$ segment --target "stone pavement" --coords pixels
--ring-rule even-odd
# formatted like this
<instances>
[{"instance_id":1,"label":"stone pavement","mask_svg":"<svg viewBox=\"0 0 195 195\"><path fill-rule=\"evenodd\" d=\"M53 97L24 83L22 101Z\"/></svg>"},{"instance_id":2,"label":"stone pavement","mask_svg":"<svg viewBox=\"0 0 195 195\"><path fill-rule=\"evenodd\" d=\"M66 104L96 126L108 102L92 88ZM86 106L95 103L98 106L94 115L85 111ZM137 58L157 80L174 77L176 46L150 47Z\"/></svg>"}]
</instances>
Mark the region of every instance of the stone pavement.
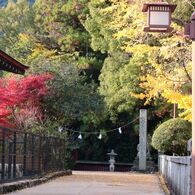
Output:
<instances>
[{"instance_id":1,"label":"stone pavement","mask_svg":"<svg viewBox=\"0 0 195 195\"><path fill-rule=\"evenodd\" d=\"M87 172L73 171L73 175L69 176L61 177L47 183L41 185L26 189L10 194L11 195L165 195L160 185L159 180L157 175L153 174L128 173L120 173L98 172Z\"/></svg>"}]
</instances>

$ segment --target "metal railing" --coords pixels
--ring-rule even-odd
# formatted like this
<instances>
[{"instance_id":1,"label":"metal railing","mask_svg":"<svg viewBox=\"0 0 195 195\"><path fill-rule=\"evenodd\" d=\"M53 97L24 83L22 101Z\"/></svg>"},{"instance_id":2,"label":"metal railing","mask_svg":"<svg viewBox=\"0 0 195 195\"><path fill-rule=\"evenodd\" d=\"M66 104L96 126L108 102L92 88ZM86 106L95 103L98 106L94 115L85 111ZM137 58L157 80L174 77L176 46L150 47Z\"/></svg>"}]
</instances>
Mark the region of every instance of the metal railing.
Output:
<instances>
[{"instance_id":1,"label":"metal railing","mask_svg":"<svg viewBox=\"0 0 195 195\"><path fill-rule=\"evenodd\" d=\"M65 157L65 139L60 138L51 136L45 136L31 133L27 132L23 132L1 127L0 130L0 182L4 182L11 179L13 180L27 176L37 175L48 172L56 171L64 169Z\"/></svg>"}]
</instances>

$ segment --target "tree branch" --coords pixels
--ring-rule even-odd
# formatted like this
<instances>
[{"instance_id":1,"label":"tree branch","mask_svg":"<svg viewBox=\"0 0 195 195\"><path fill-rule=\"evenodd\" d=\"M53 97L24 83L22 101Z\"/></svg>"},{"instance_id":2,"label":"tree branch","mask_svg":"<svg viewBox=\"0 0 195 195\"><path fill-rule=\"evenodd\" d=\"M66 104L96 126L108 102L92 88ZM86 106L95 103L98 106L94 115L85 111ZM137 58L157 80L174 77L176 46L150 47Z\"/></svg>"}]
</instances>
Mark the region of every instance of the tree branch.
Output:
<instances>
[{"instance_id":1,"label":"tree branch","mask_svg":"<svg viewBox=\"0 0 195 195\"><path fill-rule=\"evenodd\" d=\"M187 70L185 64L183 60L182 60L181 64L182 62L182 67L183 67L186 74L190 82L192 82L192 79Z\"/></svg>"}]
</instances>

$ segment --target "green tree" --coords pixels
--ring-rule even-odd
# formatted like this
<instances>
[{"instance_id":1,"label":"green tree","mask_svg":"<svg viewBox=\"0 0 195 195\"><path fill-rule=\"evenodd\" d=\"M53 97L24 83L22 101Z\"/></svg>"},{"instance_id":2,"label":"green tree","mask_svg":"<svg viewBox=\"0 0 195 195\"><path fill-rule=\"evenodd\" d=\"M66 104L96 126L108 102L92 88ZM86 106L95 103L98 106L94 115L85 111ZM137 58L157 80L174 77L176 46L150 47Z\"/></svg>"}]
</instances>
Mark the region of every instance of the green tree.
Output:
<instances>
[{"instance_id":1,"label":"green tree","mask_svg":"<svg viewBox=\"0 0 195 195\"><path fill-rule=\"evenodd\" d=\"M82 24L88 12L87 1L49 1L41 1L37 0L33 6L29 6L26 0L15 2L9 1L7 7L1 9L0 20L1 22L0 29L2 36L0 37L1 49L5 51L23 63L31 66L28 74L50 72L54 75L54 79L51 85L51 90L54 91L53 96L46 98L44 108L46 110L48 119L45 125L55 127L56 130L59 125L70 125L74 123L89 125L87 124L98 124L104 117L104 108L102 100L97 91L97 87L92 78L97 79L97 75L105 55L95 52L90 47L90 41L89 34L84 28Z\"/></svg>"},{"instance_id":2,"label":"green tree","mask_svg":"<svg viewBox=\"0 0 195 195\"><path fill-rule=\"evenodd\" d=\"M80 124L87 125L97 126L101 121L105 119L106 114L102 97L98 94L97 90L97 86L94 82L88 83L86 81L86 77L82 76L79 76L79 73L77 69L70 65L62 64L60 70L60 72L56 71L53 81L50 86L52 93L49 97L46 98L45 102L45 106L47 114L52 121L58 122L58 126L70 126L75 124L79 122Z\"/></svg>"},{"instance_id":3,"label":"green tree","mask_svg":"<svg viewBox=\"0 0 195 195\"><path fill-rule=\"evenodd\" d=\"M152 138L152 144L155 149L166 154L170 154L175 153L178 155L185 155L187 152L187 142L191 137L191 124L188 122L182 119L178 118L174 119L171 119L161 124L155 131Z\"/></svg>"},{"instance_id":4,"label":"green tree","mask_svg":"<svg viewBox=\"0 0 195 195\"><path fill-rule=\"evenodd\" d=\"M131 56L128 63L132 65L130 70L137 69L137 71L133 71L124 74L131 78L129 93L133 96L136 97L134 93L136 91L140 92L143 87L143 92L138 96L147 103L153 104L160 99L164 101L165 104L174 103L169 96L174 94L169 92L174 91L173 87L177 82L177 93L184 94L183 102L186 97L184 91L188 90L191 83L190 77L191 73L190 64L190 42L179 36L183 30L183 22L186 21L193 8L193 2L189 0L186 0L186 5L178 1L170 1L170 3L177 3L178 7L174 15L174 21L173 25L174 29L173 33L169 34L164 33L147 33L143 32L143 27L146 22L146 13L145 15L139 10L145 1L136 1L131 2L123 0L121 1L114 0L108 1L91 1L89 7L90 13L85 23L85 27L90 33L92 40L91 44L92 48L108 54L108 60L106 59L103 66L100 77L100 91L105 96L105 100L108 108L112 107L111 102L117 102L120 104L113 104L116 112L120 112L122 107L126 108L125 104L129 100L133 104L133 97L129 97L128 100L123 101L123 97L127 97L127 93L117 97L118 92L124 91L127 86L129 87L126 81L119 85L119 78L125 77L123 74L125 70L121 71L117 71L123 66L120 62L120 57L126 54ZM111 66L116 67L112 73L108 69L108 63L113 55L114 59L110 64L109 68L112 70ZM189 113L190 108L179 104L179 108L184 109ZM112 88L116 95L110 95L110 91ZM189 115L185 112L183 115L189 120ZM120 90L115 87L119 86ZM107 75L106 71L110 72ZM107 79L104 79L106 74ZM131 89L137 89L134 91Z\"/></svg>"}]
</instances>

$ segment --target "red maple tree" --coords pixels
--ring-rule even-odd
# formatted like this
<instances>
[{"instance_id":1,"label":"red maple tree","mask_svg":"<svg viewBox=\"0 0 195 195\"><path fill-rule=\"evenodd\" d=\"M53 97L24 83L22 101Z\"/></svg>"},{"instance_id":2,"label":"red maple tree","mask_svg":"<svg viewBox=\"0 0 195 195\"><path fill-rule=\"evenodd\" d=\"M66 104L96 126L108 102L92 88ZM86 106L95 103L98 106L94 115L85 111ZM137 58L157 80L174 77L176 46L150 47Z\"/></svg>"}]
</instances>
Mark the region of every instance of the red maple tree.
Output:
<instances>
[{"instance_id":1,"label":"red maple tree","mask_svg":"<svg viewBox=\"0 0 195 195\"><path fill-rule=\"evenodd\" d=\"M34 122L32 120L41 120L42 114L41 104L43 97L50 93L46 83L54 77L50 74L43 74L39 75L32 75L25 77L20 78L15 76L8 78L4 78L0 79L0 126L13 127L19 129L23 128L27 125Z\"/></svg>"}]
</instances>

